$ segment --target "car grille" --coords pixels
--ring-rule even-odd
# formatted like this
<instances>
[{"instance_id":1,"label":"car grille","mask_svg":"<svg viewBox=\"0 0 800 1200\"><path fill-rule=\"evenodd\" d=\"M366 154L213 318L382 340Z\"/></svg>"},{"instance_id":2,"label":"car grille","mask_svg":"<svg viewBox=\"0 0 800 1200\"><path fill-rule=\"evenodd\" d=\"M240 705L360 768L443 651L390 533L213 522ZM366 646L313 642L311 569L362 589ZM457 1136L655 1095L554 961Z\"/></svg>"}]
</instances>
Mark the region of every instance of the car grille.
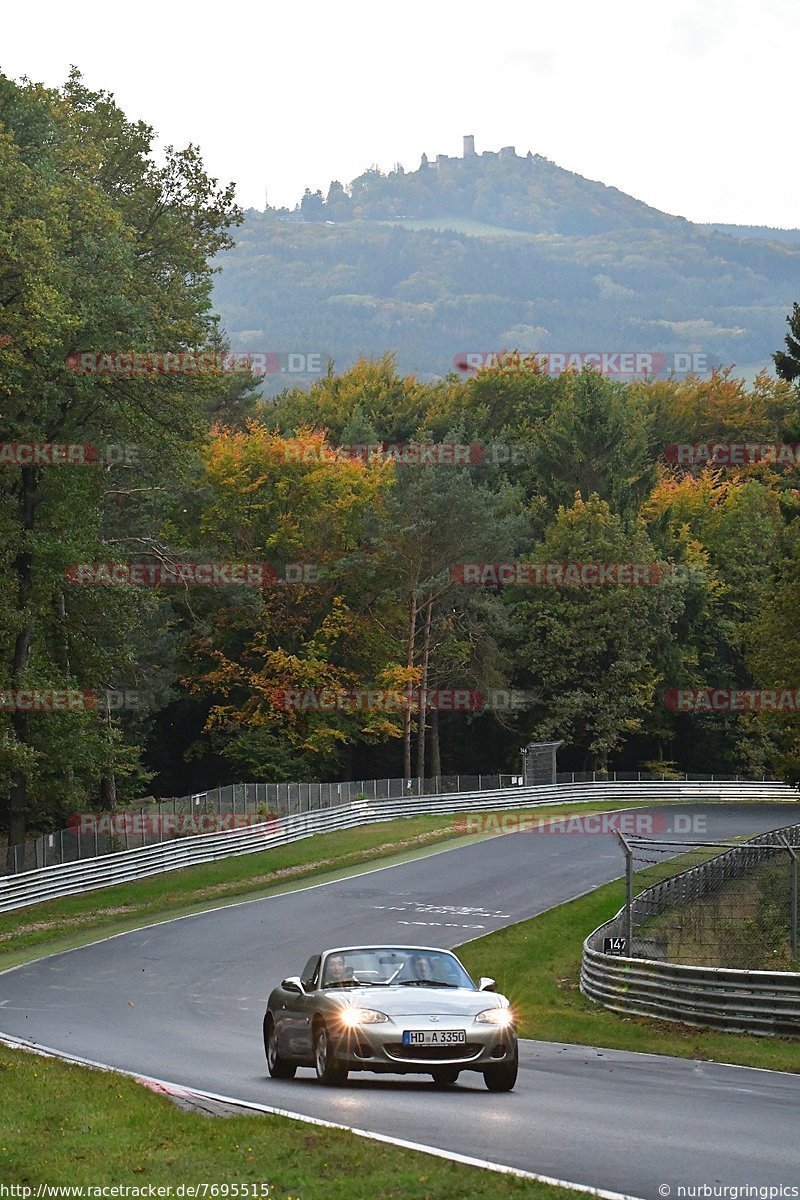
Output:
<instances>
[{"instance_id":1,"label":"car grille","mask_svg":"<svg viewBox=\"0 0 800 1200\"><path fill-rule=\"evenodd\" d=\"M472 1043L450 1044L439 1046L406 1046L400 1043L388 1043L384 1048L387 1055L398 1060L407 1061L427 1061L462 1060L477 1057L484 1047L480 1044Z\"/></svg>"}]
</instances>

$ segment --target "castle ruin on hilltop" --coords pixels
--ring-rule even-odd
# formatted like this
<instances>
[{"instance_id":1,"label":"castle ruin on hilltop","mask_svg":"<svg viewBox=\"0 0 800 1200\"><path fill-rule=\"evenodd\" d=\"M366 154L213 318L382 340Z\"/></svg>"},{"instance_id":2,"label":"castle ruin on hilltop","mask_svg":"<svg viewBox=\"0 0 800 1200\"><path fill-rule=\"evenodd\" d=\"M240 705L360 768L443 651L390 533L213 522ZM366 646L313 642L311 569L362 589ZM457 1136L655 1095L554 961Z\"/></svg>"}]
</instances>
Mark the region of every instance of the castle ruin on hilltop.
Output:
<instances>
[{"instance_id":1,"label":"castle ruin on hilltop","mask_svg":"<svg viewBox=\"0 0 800 1200\"><path fill-rule=\"evenodd\" d=\"M461 157L439 154L433 162L428 160L427 154L423 153L421 157L420 170L433 169L448 165L461 163L479 159L516 159L522 162L522 156L517 155L514 146L503 147L498 151L484 151L478 154L475 149L475 140L474 135L463 135L463 156ZM532 161L533 155L529 150L525 158Z\"/></svg>"}]
</instances>

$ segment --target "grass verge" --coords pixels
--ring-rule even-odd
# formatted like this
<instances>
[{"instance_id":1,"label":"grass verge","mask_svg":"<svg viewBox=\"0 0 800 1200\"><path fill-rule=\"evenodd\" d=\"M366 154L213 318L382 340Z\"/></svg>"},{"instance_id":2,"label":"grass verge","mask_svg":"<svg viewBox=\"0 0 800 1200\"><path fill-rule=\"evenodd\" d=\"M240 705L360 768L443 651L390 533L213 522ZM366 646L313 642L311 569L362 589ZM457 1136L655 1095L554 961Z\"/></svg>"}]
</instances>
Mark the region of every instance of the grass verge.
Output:
<instances>
[{"instance_id":1,"label":"grass verge","mask_svg":"<svg viewBox=\"0 0 800 1200\"><path fill-rule=\"evenodd\" d=\"M40 1184L160 1186L186 1184L269 1185L259 1193L262 1200L407 1200L495 1200L500 1193L526 1200L574 1200L576 1193L528 1180L449 1162L421 1153L386 1145L339 1130L317 1127L271 1115L215 1119L178 1110L170 1101L121 1076L46 1059L0 1046L0 1154L4 1182L36 1188Z\"/></svg>"},{"instance_id":2,"label":"grass verge","mask_svg":"<svg viewBox=\"0 0 800 1200\"><path fill-rule=\"evenodd\" d=\"M617 1015L587 1000L578 990L582 943L587 934L614 915L624 903L624 882L619 880L549 912L465 944L458 952L473 977L488 975L494 977L519 1014L521 1037L715 1061L800 1073L800 1040L758 1037L721 1032L651 1019Z\"/></svg>"}]
</instances>

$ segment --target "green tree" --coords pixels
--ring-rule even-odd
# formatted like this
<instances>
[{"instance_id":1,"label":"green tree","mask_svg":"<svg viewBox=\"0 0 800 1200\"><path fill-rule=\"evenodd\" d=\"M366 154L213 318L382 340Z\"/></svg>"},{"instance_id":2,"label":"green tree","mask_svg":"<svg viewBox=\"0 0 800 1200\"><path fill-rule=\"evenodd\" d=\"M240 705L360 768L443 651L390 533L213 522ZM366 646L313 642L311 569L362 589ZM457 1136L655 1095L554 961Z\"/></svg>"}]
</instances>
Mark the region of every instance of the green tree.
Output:
<instances>
[{"instance_id":1,"label":"green tree","mask_svg":"<svg viewBox=\"0 0 800 1200\"><path fill-rule=\"evenodd\" d=\"M680 598L666 581L652 585L536 586L508 594L516 645L520 683L542 690L530 737L563 740L583 750L597 769L606 770L609 756L643 727L643 721L653 707L660 678L657 662L659 644L670 639L680 604ZM652 563L656 555L642 527L627 528L606 502L595 495L585 501L578 497L570 508L560 508L553 523L530 556L533 563Z\"/></svg>"},{"instance_id":2,"label":"green tree","mask_svg":"<svg viewBox=\"0 0 800 1200\"><path fill-rule=\"evenodd\" d=\"M7 340L0 353L0 441L7 443L133 443L143 456L158 454L162 471L180 471L202 430L203 409L220 384L214 378L171 374L121 376L75 371L72 356L85 352L175 351L205 346L214 329L210 315L211 259L231 242L226 230L240 218L230 188L221 189L206 175L196 148L168 149L160 166L151 158L153 131L141 122L130 123L108 94L88 91L75 71L61 92L0 77L0 170L9 185L0 194L0 294ZM82 681L96 665L99 686L130 657L123 634L103 645L81 621L98 598L72 605L63 588L64 570L77 556L103 557L99 526L105 495L119 483L121 469L75 468L24 464L2 468L0 501L6 531L3 588L7 610L1 668L3 684L12 689ZM85 775L102 775L106 753L97 751L97 739L71 736L77 721L54 716L49 729L33 715L14 710L4 721L6 779L0 810L11 843L22 841L32 809L32 783L55 771L74 772L77 745L82 745Z\"/></svg>"},{"instance_id":3,"label":"green tree","mask_svg":"<svg viewBox=\"0 0 800 1200\"><path fill-rule=\"evenodd\" d=\"M787 318L790 332L785 336L786 351L778 351L773 356L777 374L784 380L795 385L800 379L800 305L794 301L792 312Z\"/></svg>"}]
</instances>

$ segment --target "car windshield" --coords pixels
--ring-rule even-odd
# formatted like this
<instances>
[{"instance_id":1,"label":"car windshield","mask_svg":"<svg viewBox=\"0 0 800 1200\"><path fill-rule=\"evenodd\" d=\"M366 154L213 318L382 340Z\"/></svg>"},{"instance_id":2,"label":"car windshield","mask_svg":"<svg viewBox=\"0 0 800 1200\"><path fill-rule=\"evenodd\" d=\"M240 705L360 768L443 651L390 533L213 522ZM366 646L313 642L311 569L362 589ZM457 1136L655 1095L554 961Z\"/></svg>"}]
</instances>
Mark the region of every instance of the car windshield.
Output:
<instances>
[{"instance_id":1,"label":"car windshield","mask_svg":"<svg viewBox=\"0 0 800 1200\"><path fill-rule=\"evenodd\" d=\"M467 988L474 989L475 985L456 958L449 953L435 950L378 947L338 951L328 955L324 963L321 986L326 989L365 986L401 986Z\"/></svg>"}]
</instances>

